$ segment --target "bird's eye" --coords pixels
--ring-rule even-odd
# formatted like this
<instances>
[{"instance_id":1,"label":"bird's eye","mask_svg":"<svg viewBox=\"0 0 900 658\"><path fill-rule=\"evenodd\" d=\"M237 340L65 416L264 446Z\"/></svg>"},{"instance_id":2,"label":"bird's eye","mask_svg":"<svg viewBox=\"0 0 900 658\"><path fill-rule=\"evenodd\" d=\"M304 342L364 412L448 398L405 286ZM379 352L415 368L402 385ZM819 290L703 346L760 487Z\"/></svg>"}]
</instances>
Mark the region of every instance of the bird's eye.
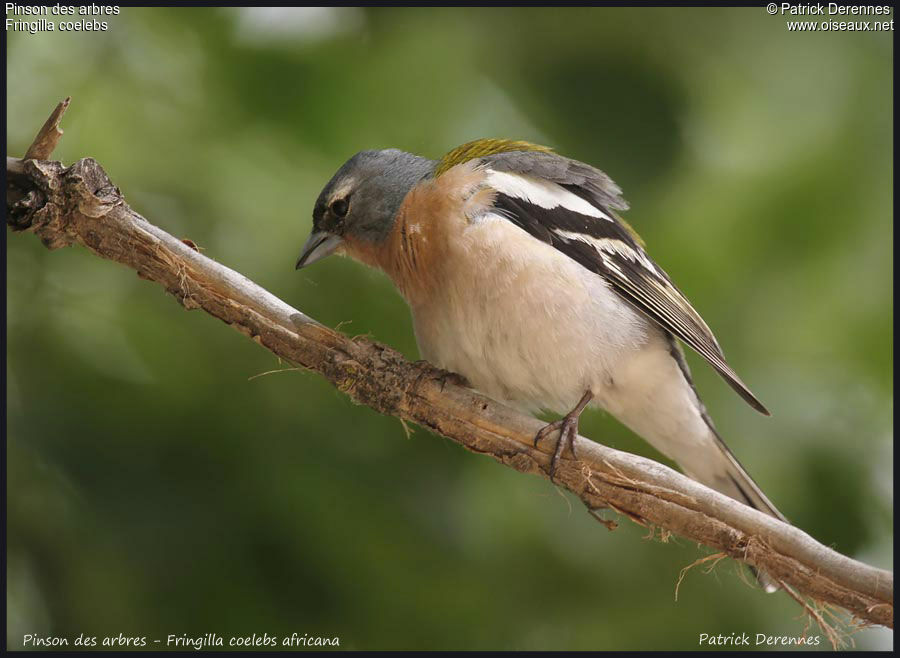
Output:
<instances>
[{"instance_id":1,"label":"bird's eye","mask_svg":"<svg viewBox=\"0 0 900 658\"><path fill-rule=\"evenodd\" d=\"M345 198L340 198L332 201L330 208L333 214L338 217L341 218L345 217L349 209L349 201Z\"/></svg>"}]
</instances>

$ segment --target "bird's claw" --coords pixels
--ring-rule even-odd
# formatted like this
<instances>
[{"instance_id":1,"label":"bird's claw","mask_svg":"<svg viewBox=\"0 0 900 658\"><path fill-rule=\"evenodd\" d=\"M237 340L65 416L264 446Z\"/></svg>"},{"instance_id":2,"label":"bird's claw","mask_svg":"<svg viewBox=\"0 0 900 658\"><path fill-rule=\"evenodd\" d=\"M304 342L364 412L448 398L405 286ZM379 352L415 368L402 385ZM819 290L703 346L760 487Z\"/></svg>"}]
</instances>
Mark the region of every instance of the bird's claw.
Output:
<instances>
[{"instance_id":1,"label":"bird's claw","mask_svg":"<svg viewBox=\"0 0 900 658\"><path fill-rule=\"evenodd\" d=\"M552 482L560 459L565 448L568 444L574 458L578 459L575 447L575 438L578 433L578 423L580 415L589 402L593 399L593 392L589 389L585 393L574 408L561 419L550 423L537 432L534 439L534 447L537 448L541 440L554 431L559 431L559 436L549 468L549 478Z\"/></svg>"},{"instance_id":2,"label":"bird's claw","mask_svg":"<svg viewBox=\"0 0 900 658\"><path fill-rule=\"evenodd\" d=\"M572 452L573 457L578 458L576 452L574 440L578 432L578 416L570 414L559 420L551 422L544 427L535 435L534 444L536 449L541 441L553 432L558 431L559 435L553 455L551 459L548 476L552 482L558 465L567 444Z\"/></svg>"}]
</instances>

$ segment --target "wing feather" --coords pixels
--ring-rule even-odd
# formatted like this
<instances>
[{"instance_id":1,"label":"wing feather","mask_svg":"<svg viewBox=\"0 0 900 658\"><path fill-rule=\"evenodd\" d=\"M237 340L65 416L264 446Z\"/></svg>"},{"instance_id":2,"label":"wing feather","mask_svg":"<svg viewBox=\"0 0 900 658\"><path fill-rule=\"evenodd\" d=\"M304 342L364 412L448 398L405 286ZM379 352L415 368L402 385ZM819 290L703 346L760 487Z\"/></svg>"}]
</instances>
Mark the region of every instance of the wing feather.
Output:
<instances>
[{"instance_id":1,"label":"wing feather","mask_svg":"<svg viewBox=\"0 0 900 658\"><path fill-rule=\"evenodd\" d=\"M584 168L593 169L580 163L574 180L568 180L564 173L572 161L543 152L537 166L534 162L535 153L528 153L529 159L513 152L483 159L487 184L497 190L494 205L498 213L540 240L551 245L588 269L606 279L620 296L705 358L745 401L758 411L768 416L768 411L731 368L711 330L666 273L646 253L638 236L612 209L625 206L617 188L601 171L603 187L599 194L597 184L585 187ZM524 173L514 171L516 161L529 163ZM554 157L566 161L554 168L545 158ZM584 201L597 210L585 215ZM510 184L509 175L520 176L515 185ZM549 170L554 176L545 175Z\"/></svg>"}]
</instances>

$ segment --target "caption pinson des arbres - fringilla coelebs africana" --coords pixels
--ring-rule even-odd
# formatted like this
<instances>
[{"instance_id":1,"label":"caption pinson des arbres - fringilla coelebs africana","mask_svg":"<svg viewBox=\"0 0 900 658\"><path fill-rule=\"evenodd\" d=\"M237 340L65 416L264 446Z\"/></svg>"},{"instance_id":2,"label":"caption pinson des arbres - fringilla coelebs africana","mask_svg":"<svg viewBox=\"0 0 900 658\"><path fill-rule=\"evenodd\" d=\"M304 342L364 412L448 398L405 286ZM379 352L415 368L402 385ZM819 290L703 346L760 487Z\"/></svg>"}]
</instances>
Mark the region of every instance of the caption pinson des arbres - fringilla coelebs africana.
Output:
<instances>
[{"instance_id":1,"label":"caption pinson des arbres - fringilla coelebs africana","mask_svg":"<svg viewBox=\"0 0 900 658\"><path fill-rule=\"evenodd\" d=\"M580 413L589 404L604 409L675 462L693 479L773 516L784 519L722 441L695 390L678 338L704 357L744 400L764 415L769 413L728 364L711 330L664 271L650 259L638 234L616 212L628 209L618 186L602 171L528 142L485 138L460 146L437 162L395 149L363 151L350 158L324 187L313 209L313 230L296 265L298 269L337 252L387 273L409 305L421 356L439 367L463 376L473 388L494 399L531 412L546 410L567 415L538 432L536 443L557 429L559 434L550 477L566 445L572 447ZM762 573L762 584L774 589Z\"/></svg>"}]
</instances>

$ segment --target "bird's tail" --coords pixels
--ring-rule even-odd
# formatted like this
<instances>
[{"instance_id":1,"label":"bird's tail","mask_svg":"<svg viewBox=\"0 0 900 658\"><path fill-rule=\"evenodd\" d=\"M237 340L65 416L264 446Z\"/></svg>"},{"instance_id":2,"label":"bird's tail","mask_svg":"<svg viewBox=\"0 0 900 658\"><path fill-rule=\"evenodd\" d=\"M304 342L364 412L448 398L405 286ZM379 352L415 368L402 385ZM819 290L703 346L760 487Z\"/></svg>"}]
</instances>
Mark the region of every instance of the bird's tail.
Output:
<instances>
[{"instance_id":1,"label":"bird's tail","mask_svg":"<svg viewBox=\"0 0 900 658\"><path fill-rule=\"evenodd\" d=\"M765 495L740 463L709 422L710 433L715 437L717 453L709 454L702 467L698 468L683 463L682 468L700 482L718 491L782 521L789 522ZM779 588L766 572L751 568L763 588L768 592L776 592Z\"/></svg>"},{"instance_id":2,"label":"bird's tail","mask_svg":"<svg viewBox=\"0 0 900 658\"><path fill-rule=\"evenodd\" d=\"M720 481L722 476L717 477L715 483L708 483L724 493L782 521L787 522L787 520L765 495L715 431L711 428L716 440L716 444L722 456L721 472L725 474L728 480L723 488Z\"/></svg>"},{"instance_id":3,"label":"bird's tail","mask_svg":"<svg viewBox=\"0 0 900 658\"><path fill-rule=\"evenodd\" d=\"M700 482L732 498L784 522L789 522L765 495L760 488L740 463L718 433L697 394L682 352L673 341L671 351L695 397L698 409L706 427L707 438L702 441L706 445L713 444L716 449L706 449L701 452L687 452L673 456L685 473ZM763 588L770 593L780 589L769 575L762 571L751 568Z\"/></svg>"}]
</instances>

